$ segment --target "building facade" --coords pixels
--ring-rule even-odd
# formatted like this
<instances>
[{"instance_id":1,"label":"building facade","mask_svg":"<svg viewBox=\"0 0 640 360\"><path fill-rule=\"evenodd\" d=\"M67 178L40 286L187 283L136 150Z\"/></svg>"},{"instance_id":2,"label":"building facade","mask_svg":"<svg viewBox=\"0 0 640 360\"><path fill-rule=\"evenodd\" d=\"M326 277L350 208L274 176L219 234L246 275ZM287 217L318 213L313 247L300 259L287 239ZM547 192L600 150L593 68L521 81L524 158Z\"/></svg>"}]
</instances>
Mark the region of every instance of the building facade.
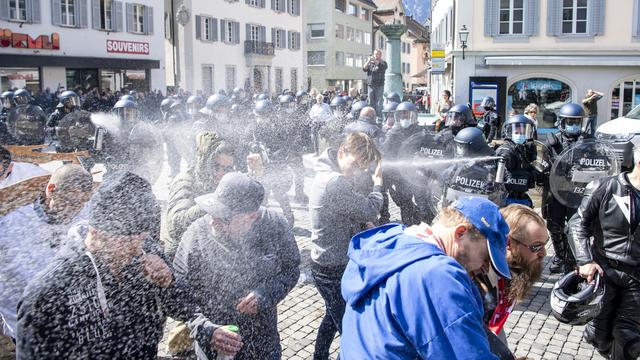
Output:
<instances>
[{"instance_id":1,"label":"building facade","mask_svg":"<svg viewBox=\"0 0 640 360\"><path fill-rule=\"evenodd\" d=\"M328 89L347 90L353 87L366 91L366 73L362 71L362 67L372 53L372 19L376 5L370 0L306 0L307 9L305 19L307 30L306 34L307 44L307 65L310 87L320 89Z\"/></svg>"},{"instance_id":2,"label":"building facade","mask_svg":"<svg viewBox=\"0 0 640 360\"><path fill-rule=\"evenodd\" d=\"M304 61L303 16L305 9L300 0L216 0L200 1L192 0L176 1L166 0L165 22L167 67L167 83L191 92L207 96L221 89L228 91L238 87L254 92L279 93L286 89L294 90L307 89Z\"/></svg>"},{"instance_id":3,"label":"building facade","mask_svg":"<svg viewBox=\"0 0 640 360\"><path fill-rule=\"evenodd\" d=\"M48 88L54 91L60 88L89 90L96 87L114 90L131 89L142 91L155 90L165 91L164 58L164 41L162 31L154 28L154 19L161 19L164 9L163 0L136 0L126 1L104 0L0 0L0 90L26 87L33 92Z\"/></svg>"},{"instance_id":4,"label":"building facade","mask_svg":"<svg viewBox=\"0 0 640 360\"><path fill-rule=\"evenodd\" d=\"M443 73L432 74L432 90L437 96L444 89L452 89L456 103L470 102L476 106L482 96L496 93L498 105L507 114L513 111L521 112L528 103L537 103L541 108L538 120L542 128L553 128L557 110L566 102L580 103L589 88L604 93L604 98L598 102L598 124L623 115L640 102L640 0L607 1L603 0L487 0L480 1L464 0L437 0L432 3L432 43L445 50L445 64ZM464 60L460 40L460 30L464 26L469 30Z\"/></svg>"}]
</instances>

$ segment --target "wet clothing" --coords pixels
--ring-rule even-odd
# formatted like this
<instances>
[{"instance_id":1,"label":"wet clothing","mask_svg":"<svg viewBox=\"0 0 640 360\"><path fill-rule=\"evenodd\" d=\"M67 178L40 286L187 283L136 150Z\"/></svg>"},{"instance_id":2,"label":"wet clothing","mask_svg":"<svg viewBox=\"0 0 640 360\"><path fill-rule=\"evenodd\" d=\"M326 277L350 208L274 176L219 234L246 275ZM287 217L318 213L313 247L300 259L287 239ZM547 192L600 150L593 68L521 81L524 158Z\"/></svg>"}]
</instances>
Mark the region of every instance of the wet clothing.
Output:
<instances>
[{"instance_id":1,"label":"wet clothing","mask_svg":"<svg viewBox=\"0 0 640 360\"><path fill-rule=\"evenodd\" d=\"M481 128L485 136L487 143L489 143L495 139L500 138L500 118L498 114L495 110L487 110L483 115L481 119Z\"/></svg>"},{"instance_id":2,"label":"wet clothing","mask_svg":"<svg viewBox=\"0 0 640 360\"><path fill-rule=\"evenodd\" d=\"M390 224L360 233L353 238L349 247L349 261L342 282L342 294L348 303L343 320L343 333L341 339L341 357L349 359L381 358L392 359L497 359L490 351L482 322L483 312L482 298L467 272L457 261L447 255L438 247L421 239L434 236L429 230L418 235L407 233L404 225Z\"/></svg>"},{"instance_id":3,"label":"wet clothing","mask_svg":"<svg viewBox=\"0 0 640 360\"><path fill-rule=\"evenodd\" d=\"M533 203L527 192L530 189L535 187L535 172L532 163L536 158L535 146L531 143L527 143L523 145L517 145L508 139L496 150L496 155L502 157L505 161L505 174L504 185L507 191L506 204L517 203L533 207Z\"/></svg>"},{"instance_id":4,"label":"wet clothing","mask_svg":"<svg viewBox=\"0 0 640 360\"><path fill-rule=\"evenodd\" d=\"M202 314L216 324L238 324L244 345L234 359L265 359L278 358L281 351L280 339L277 327L277 304L283 300L296 283L299 276L300 255L294 238L284 218L272 210L261 207L259 216L245 237L239 241L232 241L216 236L210 222L210 216L206 215L193 223L185 233L177 251L174 261L175 274L178 279L183 279L191 286L196 303L201 308ZM254 316L239 313L236 309L239 300L252 292L256 294L258 301L258 314ZM201 351L211 359L215 358L211 351L200 343L196 352ZM204 340L211 338L207 335Z\"/></svg>"},{"instance_id":5,"label":"wet clothing","mask_svg":"<svg viewBox=\"0 0 640 360\"><path fill-rule=\"evenodd\" d=\"M2 188L10 186L21 181L36 177L50 174L47 170L37 165L29 163L23 162L12 162L13 165L10 174L4 179L0 180L0 188Z\"/></svg>"},{"instance_id":6,"label":"wet clothing","mask_svg":"<svg viewBox=\"0 0 640 360\"><path fill-rule=\"evenodd\" d=\"M58 106L54 112L50 114L46 123L46 127L48 131L52 134L55 134L55 127L59 125L58 124L65 116L71 112L72 111L67 111L66 107L62 106Z\"/></svg>"},{"instance_id":7,"label":"wet clothing","mask_svg":"<svg viewBox=\"0 0 640 360\"><path fill-rule=\"evenodd\" d=\"M28 105L12 108L7 119L7 128L13 142L18 145L37 145L44 144L45 140L45 125L47 120L44 111L37 105Z\"/></svg>"},{"instance_id":8,"label":"wet clothing","mask_svg":"<svg viewBox=\"0 0 640 360\"><path fill-rule=\"evenodd\" d=\"M374 124L364 120L359 119L350 123L349 123L344 127L343 132L345 135L347 134L359 132L364 133L367 135L377 143L381 141L383 134L380 127L376 124Z\"/></svg>"}]
</instances>

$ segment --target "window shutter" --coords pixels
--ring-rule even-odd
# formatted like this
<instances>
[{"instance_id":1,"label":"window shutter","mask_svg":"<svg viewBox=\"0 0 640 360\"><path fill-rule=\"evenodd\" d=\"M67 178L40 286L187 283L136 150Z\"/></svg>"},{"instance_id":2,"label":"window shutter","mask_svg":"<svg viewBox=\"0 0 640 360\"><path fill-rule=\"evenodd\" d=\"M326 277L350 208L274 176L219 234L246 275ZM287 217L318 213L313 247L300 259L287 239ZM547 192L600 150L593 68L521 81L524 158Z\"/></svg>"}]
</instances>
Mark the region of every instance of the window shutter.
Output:
<instances>
[{"instance_id":1,"label":"window shutter","mask_svg":"<svg viewBox=\"0 0 640 360\"><path fill-rule=\"evenodd\" d=\"M123 3L120 1L114 1L112 4L112 27L112 31L120 32L124 31L123 20Z\"/></svg>"},{"instance_id":2,"label":"window shutter","mask_svg":"<svg viewBox=\"0 0 640 360\"><path fill-rule=\"evenodd\" d=\"M292 48L291 37L291 33L293 32L289 31L287 33L287 48L290 49Z\"/></svg>"},{"instance_id":3,"label":"window shutter","mask_svg":"<svg viewBox=\"0 0 640 360\"><path fill-rule=\"evenodd\" d=\"M499 6L498 0L485 0L484 26L484 32L485 36L489 37L493 37L498 35Z\"/></svg>"},{"instance_id":4,"label":"window shutter","mask_svg":"<svg viewBox=\"0 0 640 360\"><path fill-rule=\"evenodd\" d=\"M79 16L75 18L78 20L77 24L76 24L78 28L87 28L88 26L88 7L87 0L76 0L78 1L77 6L78 9L79 7Z\"/></svg>"},{"instance_id":5,"label":"window shutter","mask_svg":"<svg viewBox=\"0 0 640 360\"><path fill-rule=\"evenodd\" d=\"M275 49L277 46L276 41L276 37L277 29L273 28L272 27L271 36L271 41L273 44Z\"/></svg>"},{"instance_id":6,"label":"window shutter","mask_svg":"<svg viewBox=\"0 0 640 360\"><path fill-rule=\"evenodd\" d=\"M589 33L595 36L604 34L605 12L605 0L588 0L589 16Z\"/></svg>"},{"instance_id":7,"label":"window shutter","mask_svg":"<svg viewBox=\"0 0 640 360\"><path fill-rule=\"evenodd\" d=\"M218 20L215 18L210 18L211 23L210 30L210 37L211 41L218 41Z\"/></svg>"},{"instance_id":8,"label":"window shutter","mask_svg":"<svg viewBox=\"0 0 640 360\"><path fill-rule=\"evenodd\" d=\"M301 15L300 14L300 0L292 0L293 8L294 9L293 14L297 16Z\"/></svg>"},{"instance_id":9,"label":"window shutter","mask_svg":"<svg viewBox=\"0 0 640 360\"><path fill-rule=\"evenodd\" d=\"M128 32L133 32L134 28L133 15L133 4L127 3L126 6L126 21L127 25L126 30Z\"/></svg>"},{"instance_id":10,"label":"window shutter","mask_svg":"<svg viewBox=\"0 0 640 360\"><path fill-rule=\"evenodd\" d=\"M215 41L214 34L216 27L217 24L214 23L214 19L211 17L209 17L208 20L210 24L208 31L208 37L210 40L208 41Z\"/></svg>"},{"instance_id":11,"label":"window shutter","mask_svg":"<svg viewBox=\"0 0 640 360\"><path fill-rule=\"evenodd\" d=\"M560 0L547 0L547 36L555 36L560 35L561 31L561 23L562 7L561 9L562 1Z\"/></svg>"},{"instance_id":12,"label":"window shutter","mask_svg":"<svg viewBox=\"0 0 640 360\"><path fill-rule=\"evenodd\" d=\"M202 38L202 18L200 15L196 15L195 18L195 25L196 39L201 40Z\"/></svg>"},{"instance_id":13,"label":"window shutter","mask_svg":"<svg viewBox=\"0 0 640 360\"><path fill-rule=\"evenodd\" d=\"M100 4L100 0L91 0L92 12L92 28L95 29L101 29L101 19Z\"/></svg>"},{"instance_id":14,"label":"window shutter","mask_svg":"<svg viewBox=\"0 0 640 360\"><path fill-rule=\"evenodd\" d=\"M278 47L282 49L286 48L286 31L284 30L278 30L279 34L280 32L279 38L279 42Z\"/></svg>"},{"instance_id":15,"label":"window shutter","mask_svg":"<svg viewBox=\"0 0 640 360\"><path fill-rule=\"evenodd\" d=\"M301 48L301 33L297 32L296 32L296 50L300 50Z\"/></svg>"},{"instance_id":16,"label":"window shutter","mask_svg":"<svg viewBox=\"0 0 640 360\"><path fill-rule=\"evenodd\" d=\"M525 35L532 36L538 35L539 29L539 0L531 0L524 2L525 10L524 8L525 23L525 27L524 31Z\"/></svg>"},{"instance_id":17,"label":"window shutter","mask_svg":"<svg viewBox=\"0 0 640 360\"><path fill-rule=\"evenodd\" d=\"M222 19L220 21L220 34L221 42L227 43L226 29L226 25L227 21Z\"/></svg>"},{"instance_id":18,"label":"window shutter","mask_svg":"<svg viewBox=\"0 0 640 360\"><path fill-rule=\"evenodd\" d=\"M0 19L7 20L8 20L10 16L9 13L9 0L0 0Z\"/></svg>"},{"instance_id":19,"label":"window shutter","mask_svg":"<svg viewBox=\"0 0 640 360\"><path fill-rule=\"evenodd\" d=\"M251 35L251 25L247 23L245 27L246 33L245 37L246 41L250 41L252 40Z\"/></svg>"},{"instance_id":20,"label":"window shutter","mask_svg":"<svg viewBox=\"0 0 640 360\"><path fill-rule=\"evenodd\" d=\"M154 31L153 12L153 7L145 5L144 10L146 24L145 25L145 33L149 35L152 35Z\"/></svg>"},{"instance_id":21,"label":"window shutter","mask_svg":"<svg viewBox=\"0 0 640 360\"><path fill-rule=\"evenodd\" d=\"M259 39L260 42L266 42L266 27L264 26L260 26Z\"/></svg>"},{"instance_id":22,"label":"window shutter","mask_svg":"<svg viewBox=\"0 0 640 360\"><path fill-rule=\"evenodd\" d=\"M38 24L41 23L41 15L40 0L27 0L26 5L27 21L34 24Z\"/></svg>"},{"instance_id":23,"label":"window shutter","mask_svg":"<svg viewBox=\"0 0 640 360\"><path fill-rule=\"evenodd\" d=\"M52 25L61 25L62 20L61 19L61 0L52 0L51 3L51 7L52 7L51 11L52 19Z\"/></svg>"},{"instance_id":24,"label":"window shutter","mask_svg":"<svg viewBox=\"0 0 640 360\"><path fill-rule=\"evenodd\" d=\"M240 23L238 22L234 22L233 25L233 36L234 44L239 44L240 42Z\"/></svg>"},{"instance_id":25,"label":"window shutter","mask_svg":"<svg viewBox=\"0 0 640 360\"><path fill-rule=\"evenodd\" d=\"M640 37L640 0L634 0L633 24L633 27L632 36L637 38Z\"/></svg>"}]
</instances>

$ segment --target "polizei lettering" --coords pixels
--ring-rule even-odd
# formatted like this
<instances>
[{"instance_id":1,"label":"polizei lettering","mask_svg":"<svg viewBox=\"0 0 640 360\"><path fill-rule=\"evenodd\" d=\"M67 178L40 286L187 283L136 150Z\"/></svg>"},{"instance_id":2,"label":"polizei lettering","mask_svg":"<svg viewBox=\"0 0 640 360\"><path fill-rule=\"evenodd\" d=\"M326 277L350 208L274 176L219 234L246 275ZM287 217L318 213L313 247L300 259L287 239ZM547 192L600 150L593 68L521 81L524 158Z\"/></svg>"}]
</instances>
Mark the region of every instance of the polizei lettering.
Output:
<instances>
[{"instance_id":1,"label":"polizei lettering","mask_svg":"<svg viewBox=\"0 0 640 360\"><path fill-rule=\"evenodd\" d=\"M506 184L516 185L527 186L528 182L528 180L524 178L507 178L506 180Z\"/></svg>"},{"instance_id":2,"label":"polizei lettering","mask_svg":"<svg viewBox=\"0 0 640 360\"><path fill-rule=\"evenodd\" d=\"M590 167L605 167L605 160L603 159L596 159L582 158L578 161L581 166Z\"/></svg>"},{"instance_id":3,"label":"polizei lettering","mask_svg":"<svg viewBox=\"0 0 640 360\"><path fill-rule=\"evenodd\" d=\"M441 149L433 149L429 148L421 147L420 152L426 155L437 156L443 157L443 150Z\"/></svg>"},{"instance_id":4,"label":"polizei lettering","mask_svg":"<svg viewBox=\"0 0 640 360\"><path fill-rule=\"evenodd\" d=\"M479 189L484 189L486 185L486 182L481 180L473 179L465 178L467 177L456 176L455 183L458 184L468 187Z\"/></svg>"}]
</instances>

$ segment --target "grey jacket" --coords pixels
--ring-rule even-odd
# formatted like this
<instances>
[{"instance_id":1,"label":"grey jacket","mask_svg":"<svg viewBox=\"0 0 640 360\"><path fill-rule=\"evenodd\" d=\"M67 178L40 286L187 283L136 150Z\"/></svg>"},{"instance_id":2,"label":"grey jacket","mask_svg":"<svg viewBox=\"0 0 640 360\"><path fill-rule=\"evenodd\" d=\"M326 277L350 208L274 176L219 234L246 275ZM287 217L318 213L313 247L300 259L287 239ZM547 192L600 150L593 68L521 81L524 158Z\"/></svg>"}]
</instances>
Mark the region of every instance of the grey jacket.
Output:
<instances>
[{"instance_id":1,"label":"grey jacket","mask_svg":"<svg viewBox=\"0 0 640 360\"><path fill-rule=\"evenodd\" d=\"M376 221L383 203L383 199L380 186L374 186L371 192L366 196L362 195L354 186L347 177L341 174L337 160L337 152L330 147L319 157L316 167L316 175L310 191L309 209L312 227L312 239L311 258L318 266L335 268L346 266L348 261L347 252L351 237L360 231L360 224L371 221Z\"/></svg>"}]
</instances>

